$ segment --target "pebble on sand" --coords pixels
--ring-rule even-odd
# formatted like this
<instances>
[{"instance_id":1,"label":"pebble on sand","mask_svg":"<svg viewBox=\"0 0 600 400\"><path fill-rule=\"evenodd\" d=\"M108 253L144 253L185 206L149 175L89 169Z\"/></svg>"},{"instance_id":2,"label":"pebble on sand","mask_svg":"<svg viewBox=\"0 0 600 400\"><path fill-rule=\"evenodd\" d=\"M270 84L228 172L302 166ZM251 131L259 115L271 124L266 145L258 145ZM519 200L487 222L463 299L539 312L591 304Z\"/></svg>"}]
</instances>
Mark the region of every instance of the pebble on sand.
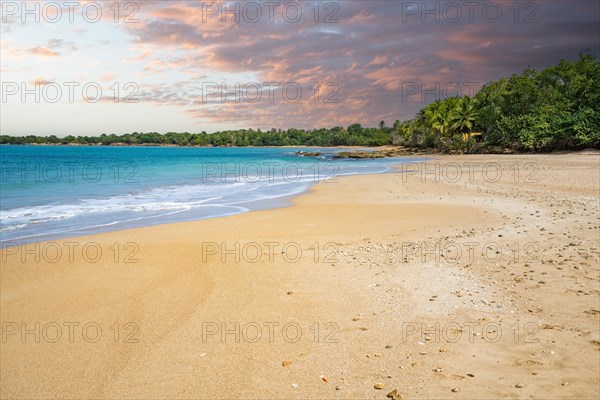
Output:
<instances>
[{"instance_id":1,"label":"pebble on sand","mask_svg":"<svg viewBox=\"0 0 600 400\"><path fill-rule=\"evenodd\" d=\"M382 383L376 383L374 386L375 389L379 390L383 390L385 387L386 386Z\"/></svg>"},{"instance_id":2,"label":"pebble on sand","mask_svg":"<svg viewBox=\"0 0 600 400\"><path fill-rule=\"evenodd\" d=\"M285 367L289 366L294 362L292 361L287 360L282 362L282 366Z\"/></svg>"}]
</instances>

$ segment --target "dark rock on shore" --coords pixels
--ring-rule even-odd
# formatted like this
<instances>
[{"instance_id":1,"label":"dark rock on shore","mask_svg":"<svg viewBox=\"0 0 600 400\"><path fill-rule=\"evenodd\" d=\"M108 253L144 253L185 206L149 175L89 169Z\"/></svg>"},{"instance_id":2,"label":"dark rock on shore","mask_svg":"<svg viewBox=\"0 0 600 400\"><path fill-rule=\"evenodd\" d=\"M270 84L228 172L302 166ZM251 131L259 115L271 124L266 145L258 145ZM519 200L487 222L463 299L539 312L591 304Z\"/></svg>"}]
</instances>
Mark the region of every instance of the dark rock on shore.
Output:
<instances>
[{"instance_id":1,"label":"dark rock on shore","mask_svg":"<svg viewBox=\"0 0 600 400\"><path fill-rule=\"evenodd\" d=\"M418 149L402 147L398 147L396 148L389 148L379 149L372 151L361 150L341 152L333 157L339 159L345 159L349 158L354 159L373 159L391 157L398 157L412 155L420 155L425 154Z\"/></svg>"},{"instance_id":2,"label":"dark rock on shore","mask_svg":"<svg viewBox=\"0 0 600 400\"><path fill-rule=\"evenodd\" d=\"M377 159L391 157L398 157L414 155L423 155L427 153L419 149L403 147L397 147L391 148L378 148L374 150L364 150L364 149L348 151L342 151L338 153L331 154L333 159ZM319 151L312 152L308 151L297 151L293 153L298 156L311 157L320 157L326 155L326 154Z\"/></svg>"},{"instance_id":3,"label":"dark rock on shore","mask_svg":"<svg viewBox=\"0 0 600 400\"><path fill-rule=\"evenodd\" d=\"M318 152L309 152L301 151L297 151L293 154L308 157L318 157L322 155L322 153L317 151Z\"/></svg>"},{"instance_id":4,"label":"dark rock on shore","mask_svg":"<svg viewBox=\"0 0 600 400\"><path fill-rule=\"evenodd\" d=\"M367 159L384 158L385 156L378 152L371 152L360 150L361 151L341 152L332 158L339 159L345 159L349 158L356 159Z\"/></svg>"}]
</instances>

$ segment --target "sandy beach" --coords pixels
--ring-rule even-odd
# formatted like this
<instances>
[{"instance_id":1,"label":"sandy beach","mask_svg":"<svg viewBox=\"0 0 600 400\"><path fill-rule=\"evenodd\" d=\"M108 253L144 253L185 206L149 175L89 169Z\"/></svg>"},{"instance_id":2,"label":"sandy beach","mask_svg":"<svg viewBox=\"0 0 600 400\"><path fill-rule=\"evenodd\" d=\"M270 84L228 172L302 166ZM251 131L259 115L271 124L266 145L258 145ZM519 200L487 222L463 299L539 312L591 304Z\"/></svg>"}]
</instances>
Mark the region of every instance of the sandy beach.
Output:
<instances>
[{"instance_id":1,"label":"sandy beach","mask_svg":"<svg viewBox=\"0 0 600 400\"><path fill-rule=\"evenodd\" d=\"M396 173L347 177L313 186L311 191L293 199L291 206L222 218L128 230L4 249L0 273L0 319L3 327L0 354L0 397L6 399L76 398L147 399L179 398L184 399L369 399L456 398L479 399L518 398L591 399L600 397L600 154L596 152L544 155L436 156L430 162L400 167Z\"/></svg>"}]
</instances>

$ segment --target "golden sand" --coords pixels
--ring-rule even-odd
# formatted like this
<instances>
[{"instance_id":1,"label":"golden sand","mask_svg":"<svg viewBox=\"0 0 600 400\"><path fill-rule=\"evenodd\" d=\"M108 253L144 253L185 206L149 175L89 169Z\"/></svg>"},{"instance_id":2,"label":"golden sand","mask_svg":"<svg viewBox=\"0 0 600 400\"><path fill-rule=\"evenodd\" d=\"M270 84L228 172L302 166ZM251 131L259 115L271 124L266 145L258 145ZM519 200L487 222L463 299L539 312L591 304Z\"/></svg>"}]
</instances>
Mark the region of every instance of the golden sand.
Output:
<instances>
[{"instance_id":1,"label":"golden sand","mask_svg":"<svg viewBox=\"0 0 600 400\"><path fill-rule=\"evenodd\" d=\"M245 398L383 398L394 389L404 398L599 398L600 336L599 248L600 155L596 153L538 156L441 156L406 173L345 177L334 183L322 183L294 200L291 207L208 220L121 231L3 250L0 274L0 317L2 324L0 391L1 398Z\"/></svg>"}]
</instances>

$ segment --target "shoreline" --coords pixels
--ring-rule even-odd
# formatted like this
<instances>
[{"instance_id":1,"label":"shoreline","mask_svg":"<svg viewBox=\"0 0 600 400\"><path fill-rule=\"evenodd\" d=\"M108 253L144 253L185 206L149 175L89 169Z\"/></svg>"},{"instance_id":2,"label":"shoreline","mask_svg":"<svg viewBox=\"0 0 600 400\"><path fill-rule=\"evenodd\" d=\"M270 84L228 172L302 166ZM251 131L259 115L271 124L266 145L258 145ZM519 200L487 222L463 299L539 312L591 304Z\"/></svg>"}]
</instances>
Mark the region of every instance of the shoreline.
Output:
<instances>
[{"instance_id":1,"label":"shoreline","mask_svg":"<svg viewBox=\"0 0 600 400\"><path fill-rule=\"evenodd\" d=\"M273 198L256 200L250 203L269 202L273 202L271 206L252 208L248 208L246 203L236 206L239 208L245 208L245 211L233 212L223 215L218 215L180 221L159 222L141 226L125 226L112 230L105 230L101 229L104 225L79 228L73 231L67 231L56 233L41 234L36 236L48 236L48 238L37 240L30 240L31 236L14 239L7 239L0 242L2 248L14 247L13 244L19 246L30 244L88 236L100 233L106 233L146 227L158 226L175 223L186 222L191 222L243 214L257 210L284 208L294 204L289 200L304 194L306 190L303 191ZM467 159L480 157L491 156L503 158L518 156L526 156L524 154L483 155L479 154L448 155L440 154L403 154L395 154L395 158L410 159L433 159L430 157L454 157ZM594 150L587 150L575 152L558 152L540 156L549 156L572 155L577 156L598 155L600 158L600 151ZM364 175L376 175L390 173L403 163L390 165L387 171L371 173L364 173ZM334 158L333 161L340 159L363 159L372 157L356 157L352 156ZM379 146L380 151L398 148L394 146ZM309 158L318 158L312 155L297 154L298 157ZM123 223L125 221L115 221L106 226ZM307 189L307 190L316 184L321 182L313 182ZM339 177L352 176L356 174L349 174L347 175L339 175ZM389 159L389 157L378 158L377 156L372 159ZM364 153L360 149L355 153ZM348 147L335 147L338 149ZM85 233L88 229L92 232ZM364 149L364 147L355 147L357 148ZM329 149L335 149L329 146ZM159 218L162 216L158 216L154 218Z\"/></svg>"},{"instance_id":2,"label":"shoreline","mask_svg":"<svg viewBox=\"0 0 600 400\"><path fill-rule=\"evenodd\" d=\"M263 210L276 209L288 207L293 205L293 199L306 193L314 186L322 182L320 177L314 179L307 188L301 191L287 194L274 196L264 199L259 199L248 202L229 205L229 207L238 208L238 211L232 211L226 214L195 218L191 217L188 219L179 221L175 220L166 222L156 222L149 218L146 225L136 226L129 226L123 221L117 221L103 225L82 227L69 231L54 232L3 240L0 243L2 249L31 244L48 242L60 240L75 239L82 237L92 236L96 234L123 231L148 227L160 226L185 222L192 222L226 217L244 214L250 212ZM395 171L393 170L404 163L385 165L386 170L379 172L344 172L337 175L332 175L331 178L340 179L348 176L385 174ZM400 158L420 160L427 159L422 156L416 155L408 155ZM124 223L126 225L116 228L110 227ZM161 216L153 217L159 219L165 216ZM42 239L32 239L36 237L42 237ZM290 158L291 162L295 159ZM338 160L332 160L333 163Z\"/></svg>"},{"instance_id":3,"label":"shoreline","mask_svg":"<svg viewBox=\"0 0 600 400\"><path fill-rule=\"evenodd\" d=\"M75 397L98 398L381 398L396 388L403 398L598 397L600 351L598 271L599 160L595 154L594 155L468 156L468 162L480 163L454 183L453 165L465 166L465 156L439 156L409 171L344 177L336 183L312 185L307 191L293 198L291 207L263 210L226 217L117 231L55 242L77 241L72 260L67 252L54 262L50 252L36 261L34 255L1 253L0 294L2 324L26 323L28 330L40 322L40 344L30 334L23 342L17 332L1 344L1 398ZM65 322L100 325L103 335L95 344L83 339L78 329L72 343L66 339ZM53 323L63 326L63 339L53 342L43 329ZM79 250L87 245L103 249L99 260ZM534 181L525 181L532 169L514 169L514 165L537 164ZM498 164L503 175L497 180L483 171ZM282 331L284 326L302 328L297 341L292 330ZM125 329L114 342L114 323ZM502 257L496 261L494 244L500 247ZM132 331L137 342L123 342ZM456 253L456 244L464 253L453 263ZM437 246L455 253L429 251ZM468 246L476 246L473 259Z\"/></svg>"}]
</instances>

